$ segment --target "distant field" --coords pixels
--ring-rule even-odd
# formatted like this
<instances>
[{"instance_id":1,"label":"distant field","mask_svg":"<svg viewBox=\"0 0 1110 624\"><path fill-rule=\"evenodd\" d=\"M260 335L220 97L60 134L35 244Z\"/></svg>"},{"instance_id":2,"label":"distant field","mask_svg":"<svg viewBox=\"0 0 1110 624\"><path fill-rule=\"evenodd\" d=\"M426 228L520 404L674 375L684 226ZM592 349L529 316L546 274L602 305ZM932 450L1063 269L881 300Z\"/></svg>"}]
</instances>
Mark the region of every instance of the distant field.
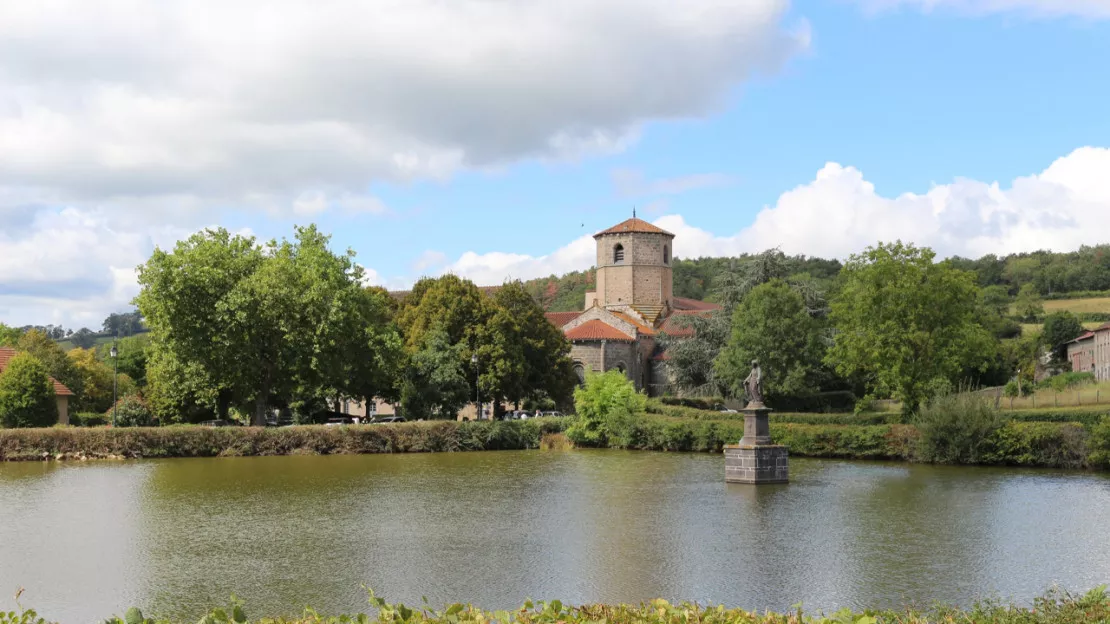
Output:
<instances>
[{"instance_id":1,"label":"distant field","mask_svg":"<svg viewBox=\"0 0 1110 624\"><path fill-rule=\"evenodd\" d=\"M1110 313L1110 297L1099 297L1101 298L1077 299L1049 300L1044 302L1044 306L1046 313L1051 313L1065 310L1075 313Z\"/></svg>"},{"instance_id":2,"label":"distant field","mask_svg":"<svg viewBox=\"0 0 1110 624\"><path fill-rule=\"evenodd\" d=\"M63 340L58 342L58 344L63 350L67 351L71 350L75 347L70 340ZM108 343L112 341L112 336L103 336L96 338L95 345L99 346L100 345Z\"/></svg>"},{"instance_id":3,"label":"distant field","mask_svg":"<svg viewBox=\"0 0 1110 624\"><path fill-rule=\"evenodd\" d=\"M1021 324L1023 336L1024 335L1040 334L1043 330L1043 324ZM1091 330L1101 327L1105 323L1099 322L1087 322L1083 324L1084 328Z\"/></svg>"}]
</instances>

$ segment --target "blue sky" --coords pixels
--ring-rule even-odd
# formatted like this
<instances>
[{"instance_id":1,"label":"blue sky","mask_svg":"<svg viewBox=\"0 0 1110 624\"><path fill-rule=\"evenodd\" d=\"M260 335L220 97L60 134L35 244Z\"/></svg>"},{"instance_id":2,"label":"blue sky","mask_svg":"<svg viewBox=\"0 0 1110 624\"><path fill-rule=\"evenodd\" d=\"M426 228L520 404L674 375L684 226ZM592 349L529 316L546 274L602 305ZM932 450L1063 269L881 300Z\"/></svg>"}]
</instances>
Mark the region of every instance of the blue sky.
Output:
<instances>
[{"instance_id":1,"label":"blue sky","mask_svg":"<svg viewBox=\"0 0 1110 624\"><path fill-rule=\"evenodd\" d=\"M637 213L677 233L677 255L725 255L780 245L787 252L843 257L881 239L904 238L935 247L944 254L978 255L1110 241L1110 0L937 0L693 2L685 15L666 2L563 3L568 27L545 0L528 0L520 10L489 9L485 0L466 0L482 21L457 33L432 2L412 2L402 11L388 1L347 5L366 19L331 22L297 0L277 2L276 37L243 30L252 13L213 11L198 24L217 32L197 35L185 15L158 8L132 22L107 10L64 17L48 11L0 16L0 70L0 322L93 324L135 294L132 269L155 244L166 246L202 226L220 225L266 238L290 235L293 224L313 221L333 234L336 247L353 247L378 283L401 288L423 273L457 272L484 283L590 268L589 234ZM83 17L106 27L101 39L73 37ZM329 55L303 60L317 27L328 44ZM161 19L170 31L154 38L136 29ZM59 94L58 86L70 84L93 105ZM158 44L188 55L142 55ZM374 30L375 19L406 37Z\"/></svg>"}]
</instances>

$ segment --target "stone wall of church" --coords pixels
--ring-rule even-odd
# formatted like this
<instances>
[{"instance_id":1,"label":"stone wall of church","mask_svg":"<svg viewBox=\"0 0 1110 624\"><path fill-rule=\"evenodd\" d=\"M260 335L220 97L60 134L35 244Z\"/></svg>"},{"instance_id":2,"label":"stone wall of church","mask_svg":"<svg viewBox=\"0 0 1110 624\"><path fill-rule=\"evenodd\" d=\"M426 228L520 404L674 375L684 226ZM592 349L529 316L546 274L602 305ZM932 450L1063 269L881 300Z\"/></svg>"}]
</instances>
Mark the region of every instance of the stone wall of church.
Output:
<instances>
[{"instance_id":1,"label":"stone wall of church","mask_svg":"<svg viewBox=\"0 0 1110 624\"><path fill-rule=\"evenodd\" d=\"M651 379L651 373L649 356L654 344L650 339L635 342L607 341L573 343L570 357L574 362L593 372L605 372L623 366L626 376L633 381L637 389L644 389Z\"/></svg>"},{"instance_id":2,"label":"stone wall of church","mask_svg":"<svg viewBox=\"0 0 1110 624\"><path fill-rule=\"evenodd\" d=\"M672 267L673 239L664 235L643 233L608 234L597 241L597 299L603 305L630 304L659 305L670 305L673 300L673 272ZM622 245L624 252L624 262L615 263L615 250L617 245Z\"/></svg>"}]
</instances>

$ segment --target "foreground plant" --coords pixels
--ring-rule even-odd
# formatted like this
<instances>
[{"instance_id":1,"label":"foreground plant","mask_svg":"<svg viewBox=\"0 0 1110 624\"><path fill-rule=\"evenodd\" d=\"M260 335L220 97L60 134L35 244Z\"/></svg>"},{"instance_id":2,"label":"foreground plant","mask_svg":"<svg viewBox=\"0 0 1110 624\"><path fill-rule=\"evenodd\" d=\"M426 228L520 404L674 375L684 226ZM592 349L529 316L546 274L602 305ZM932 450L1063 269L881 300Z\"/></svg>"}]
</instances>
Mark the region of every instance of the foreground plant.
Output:
<instances>
[{"instance_id":1,"label":"foreground plant","mask_svg":"<svg viewBox=\"0 0 1110 624\"><path fill-rule=\"evenodd\" d=\"M807 615L800 609L786 613L757 613L721 606L703 607L693 603L672 604L662 599L636 605L599 605L569 606L558 601L542 602L527 601L521 608L513 611L485 611L471 605L453 604L442 610L433 610L425 600L422 607L413 609L402 604L390 604L370 591L370 603L377 611L376 616L364 614L336 616L325 616L309 608L296 618L266 618L253 621L262 624L641 624L930 624L934 623L1001 624L1074 624L1110 621L1110 598L1104 585L1081 595L1054 588L1035 600L1030 608L992 600L981 601L967 609L936 607L931 610L877 611L854 612L846 609L830 614ZM241 603L233 597L229 607L210 610L197 624L246 624L249 620ZM24 610L19 612L0 613L0 624L49 624L33 611ZM109 618L103 624L172 624L166 620L151 620L134 607L122 617Z\"/></svg>"}]
</instances>

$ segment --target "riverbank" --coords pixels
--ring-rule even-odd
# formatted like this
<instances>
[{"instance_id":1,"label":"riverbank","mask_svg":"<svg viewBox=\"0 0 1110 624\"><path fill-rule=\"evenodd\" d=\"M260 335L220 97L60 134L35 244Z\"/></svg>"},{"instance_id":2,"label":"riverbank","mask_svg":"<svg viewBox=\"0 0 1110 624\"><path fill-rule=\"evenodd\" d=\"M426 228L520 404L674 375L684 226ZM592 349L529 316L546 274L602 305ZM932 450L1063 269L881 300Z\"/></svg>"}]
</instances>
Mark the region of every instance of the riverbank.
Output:
<instances>
[{"instance_id":1,"label":"riverbank","mask_svg":"<svg viewBox=\"0 0 1110 624\"><path fill-rule=\"evenodd\" d=\"M275 428L182 426L155 428L90 428L0 429L0 461L121 459L187 457L214 457L402 453L537 449L545 434L562 432L566 427L568 418L518 421L477 422L434 421L386 425L340 426L302 426Z\"/></svg>"},{"instance_id":2,"label":"riverbank","mask_svg":"<svg viewBox=\"0 0 1110 624\"><path fill-rule=\"evenodd\" d=\"M939 606L926 610L921 609L852 611L845 609L829 614L804 612L801 607L788 613L755 612L718 606L703 606L693 603L672 604L664 600L655 600L637 605L616 604L566 605L557 600L546 602L527 602L519 609L511 611L486 611L472 605L454 604L437 611L425 605L413 609L401 604L389 604L371 594L371 604L377 611L376 615L327 616L308 608L300 617L250 619L241 603L235 601L227 607L213 609L200 621L212 624L245 624L252 622L271 624L336 624L340 623L417 624L592 624L598 622L613 624L833 624L841 623L874 624L887 622L902 624L924 624L960 622L968 624L1076 624L1110 621L1110 599L1104 586L1081 595L1058 590L1050 591L1027 606L991 600L981 601L966 609ZM148 619L137 609L130 609L123 617L115 616L106 620L104 624L172 624L167 620ZM32 611L0 613L0 624L49 624Z\"/></svg>"},{"instance_id":3,"label":"riverbank","mask_svg":"<svg viewBox=\"0 0 1110 624\"><path fill-rule=\"evenodd\" d=\"M478 422L434 421L402 424L334 427L308 426L277 428L228 427L216 428L189 426L154 428L65 428L0 430L0 461L84 460L103 459L404 453L539 449L544 445L544 437L566 432L573 418ZM1110 469L1110 418L1088 426L1074 422L1010 421L982 443L977 464L1076 469ZM919 430L910 424L821 424L771 422L771 433L777 444L786 445L793 457L919 461ZM627 430L609 440L607 447L630 450L720 453L726 444L735 444L743 435L742 419L709 420L645 414L631 422ZM548 441L547 447L562 447L561 440Z\"/></svg>"}]
</instances>

